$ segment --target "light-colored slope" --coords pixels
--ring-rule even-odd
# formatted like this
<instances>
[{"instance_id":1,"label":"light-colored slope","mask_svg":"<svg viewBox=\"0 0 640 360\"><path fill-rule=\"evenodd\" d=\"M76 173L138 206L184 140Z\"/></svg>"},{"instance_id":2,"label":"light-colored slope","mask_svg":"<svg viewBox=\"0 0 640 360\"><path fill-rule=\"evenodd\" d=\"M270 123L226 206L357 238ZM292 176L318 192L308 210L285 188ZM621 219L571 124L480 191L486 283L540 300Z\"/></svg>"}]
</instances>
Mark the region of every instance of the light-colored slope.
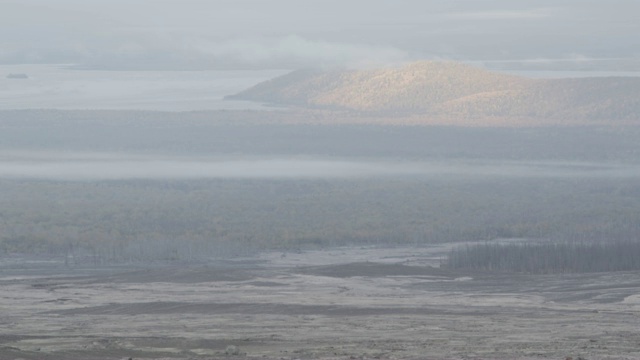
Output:
<instances>
[{"instance_id":1,"label":"light-colored slope","mask_svg":"<svg viewBox=\"0 0 640 360\"><path fill-rule=\"evenodd\" d=\"M361 71L352 70L336 71L298 71L260 84L233 97L238 99L262 101L307 107L357 110L363 112L390 114L472 118L493 117L511 117L541 119L626 120L640 120L640 78L595 78L536 80L492 72L461 63L423 61L401 67Z\"/></svg>"}]
</instances>

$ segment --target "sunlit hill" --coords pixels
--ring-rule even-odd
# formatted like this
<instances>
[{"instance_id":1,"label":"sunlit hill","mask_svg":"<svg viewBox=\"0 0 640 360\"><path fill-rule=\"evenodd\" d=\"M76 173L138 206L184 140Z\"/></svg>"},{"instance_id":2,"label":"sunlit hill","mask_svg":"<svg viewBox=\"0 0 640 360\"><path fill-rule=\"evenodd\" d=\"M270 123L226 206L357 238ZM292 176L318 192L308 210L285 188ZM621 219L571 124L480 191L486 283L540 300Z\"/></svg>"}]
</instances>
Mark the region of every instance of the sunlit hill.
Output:
<instances>
[{"instance_id":1,"label":"sunlit hill","mask_svg":"<svg viewBox=\"0 0 640 360\"><path fill-rule=\"evenodd\" d=\"M257 85L229 98L265 102L299 107L348 110L388 116L423 116L484 119L497 118L513 118L550 121L576 120L596 122L628 123L640 120L640 78L628 77L604 77L560 79L533 79L490 71L461 63L423 61L401 67L369 70L299 70Z\"/></svg>"}]
</instances>

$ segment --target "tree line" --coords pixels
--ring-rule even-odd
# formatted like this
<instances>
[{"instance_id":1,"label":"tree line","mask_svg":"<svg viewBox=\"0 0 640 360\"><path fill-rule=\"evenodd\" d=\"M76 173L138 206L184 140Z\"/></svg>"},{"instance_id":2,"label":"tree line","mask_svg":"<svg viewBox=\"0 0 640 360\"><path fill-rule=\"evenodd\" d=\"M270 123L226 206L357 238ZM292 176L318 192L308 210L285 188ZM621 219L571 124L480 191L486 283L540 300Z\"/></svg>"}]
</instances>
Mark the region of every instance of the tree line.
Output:
<instances>
[{"instance_id":1,"label":"tree line","mask_svg":"<svg viewBox=\"0 0 640 360\"><path fill-rule=\"evenodd\" d=\"M635 180L579 180L467 178L434 177L428 179L328 180L264 180L130 181L75 182L0 180L0 257L18 254L43 254L67 259L69 264L168 261L197 261L215 257L242 256L268 250L289 251L359 245L409 245L486 240L501 238L549 238L558 241L630 240L640 234L640 187Z\"/></svg>"},{"instance_id":2,"label":"tree line","mask_svg":"<svg viewBox=\"0 0 640 360\"><path fill-rule=\"evenodd\" d=\"M486 242L478 244L455 247L450 253L445 263L446 267L453 269L508 272L536 274L579 273L640 270L640 239L635 240L602 242L584 241L547 242L501 243Z\"/></svg>"}]
</instances>

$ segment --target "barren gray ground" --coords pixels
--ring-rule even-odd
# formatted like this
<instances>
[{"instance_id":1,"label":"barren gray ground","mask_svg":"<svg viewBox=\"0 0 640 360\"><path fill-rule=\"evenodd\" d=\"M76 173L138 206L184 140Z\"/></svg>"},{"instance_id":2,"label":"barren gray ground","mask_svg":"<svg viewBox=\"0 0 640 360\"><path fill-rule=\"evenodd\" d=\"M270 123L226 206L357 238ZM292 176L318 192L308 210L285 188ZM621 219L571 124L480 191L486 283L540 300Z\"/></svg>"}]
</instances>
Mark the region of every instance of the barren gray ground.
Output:
<instances>
[{"instance_id":1,"label":"barren gray ground","mask_svg":"<svg viewBox=\"0 0 640 360\"><path fill-rule=\"evenodd\" d=\"M270 253L254 259L244 259L185 267L160 267L85 270L32 264L27 268L5 259L0 262L0 359L176 359L230 357L231 345L238 346L240 357L285 359L310 358L418 358L441 359L474 358L586 358L640 359L640 272L544 276L453 273L438 268L438 259L447 251L445 246L418 249L400 248L389 249L355 248L297 253Z\"/></svg>"}]
</instances>

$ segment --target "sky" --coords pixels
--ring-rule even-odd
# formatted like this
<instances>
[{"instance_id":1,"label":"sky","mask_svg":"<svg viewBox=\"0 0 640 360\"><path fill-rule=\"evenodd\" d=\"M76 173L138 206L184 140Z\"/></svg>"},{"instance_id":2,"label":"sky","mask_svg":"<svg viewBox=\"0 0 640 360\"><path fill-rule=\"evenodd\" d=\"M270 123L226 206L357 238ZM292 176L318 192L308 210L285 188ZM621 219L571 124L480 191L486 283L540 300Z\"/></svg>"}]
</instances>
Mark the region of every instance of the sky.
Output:
<instances>
[{"instance_id":1,"label":"sky","mask_svg":"<svg viewBox=\"0 0 640 360\"><path fill-rule=\"evenodd\" d=\"M99 69L282 69L331 66L363 67L425 59L443 59L492 62L514 61L519 64L575 66L594 63L606 70L613 66L627 70L640 62L640 0L320 0L0 0L0 64L33 63L75 64L81 67Z\"/></svg>"}]
</instances>

